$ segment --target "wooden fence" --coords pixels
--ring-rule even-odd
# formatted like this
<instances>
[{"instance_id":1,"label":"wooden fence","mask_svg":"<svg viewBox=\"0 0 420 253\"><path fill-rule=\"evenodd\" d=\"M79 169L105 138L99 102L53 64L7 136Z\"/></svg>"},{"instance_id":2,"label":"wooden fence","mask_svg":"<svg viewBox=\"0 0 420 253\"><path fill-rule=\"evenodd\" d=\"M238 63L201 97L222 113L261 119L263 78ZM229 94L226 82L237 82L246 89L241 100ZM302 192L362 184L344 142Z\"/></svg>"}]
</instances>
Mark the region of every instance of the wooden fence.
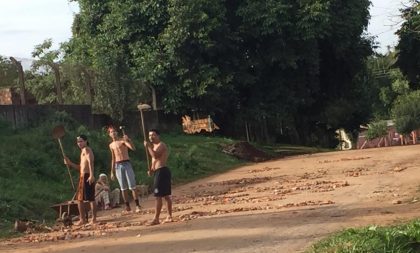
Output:
<instances>
[{"instance_id":1,"label":"wooden fence","mask_svg":"<svg viewBox=\"0 0 420 253\"><path fill-rule=\"evenodd\" d=\"M47 115L53 111L63 111L67 112L70 116L79 122L89 127L93 125L91 109L91 105L0 105L0 117L8 122L12 123L13 128L22 128L30 125L38 120L42 117Z\"/></svg>"},{"instance_id":2,"label":"wooden fence","mask_svg":"<svg viewBox=\"0 0 420 253\"><path fill-rule=\"evenodd\" d=\"M116 125L109 116L102 114L92 114L91 105L0 105L0 118L12 124L13 128L21 128L29 126L43 117L54 111L63 111L67 113L78 122L92 129L99 129L111 125ZM146 130L153 128L157 128L164 132L170 132L176 130L181 130L181 117L171 114L166 114L160 110L158 111L144 111L144 120ZM126 114L126 119L120 124L125 125L127 133L134 134L138 134L142 135L142 131L140 121L140 112L134 111Z\"/></svg>"}]
</instances>

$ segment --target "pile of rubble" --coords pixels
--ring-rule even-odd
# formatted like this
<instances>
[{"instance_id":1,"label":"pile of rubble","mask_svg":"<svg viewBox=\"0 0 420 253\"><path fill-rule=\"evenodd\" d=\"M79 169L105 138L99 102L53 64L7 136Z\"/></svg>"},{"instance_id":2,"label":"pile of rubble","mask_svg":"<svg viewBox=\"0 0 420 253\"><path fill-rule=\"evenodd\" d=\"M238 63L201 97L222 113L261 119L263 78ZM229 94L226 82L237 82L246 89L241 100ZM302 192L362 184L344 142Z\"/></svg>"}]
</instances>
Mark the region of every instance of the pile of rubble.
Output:
<instances>
[{"instance_id":1,"label":"pile of rubble","mask_svg":"<svg viewBox=\"0 0 420 253\"><path fill-rule=\"evenodd\" d=\"M272 158L270 155L256 148L247 142L238 142L230 145L226 145L222 150L223 152L227 154L232 155L240 159L241 159L254 162L261 162L266 161Z\"/></svg>"}]
</instances>

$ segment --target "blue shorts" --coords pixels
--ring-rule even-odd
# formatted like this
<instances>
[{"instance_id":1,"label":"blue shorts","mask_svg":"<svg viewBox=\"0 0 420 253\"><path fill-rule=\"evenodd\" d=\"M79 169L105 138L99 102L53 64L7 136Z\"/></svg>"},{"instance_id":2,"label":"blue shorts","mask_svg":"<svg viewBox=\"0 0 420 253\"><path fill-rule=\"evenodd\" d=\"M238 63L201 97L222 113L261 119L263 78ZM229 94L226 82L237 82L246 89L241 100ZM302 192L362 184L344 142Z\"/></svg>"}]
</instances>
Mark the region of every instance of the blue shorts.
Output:
<instances>
[{"instance_id":1,"label":"blue shorts","mask_svg":"<svg viewBox=\"0 0 420 253\"><path fill-rule=\"evenodd\" d=\"M116 176L118 180L121 190L123 191L128 189L133 190L136 188L136 184L135 175L131 164L128 160L126 161L116 162L115 165Z\"/></svg>"}]
</instances>

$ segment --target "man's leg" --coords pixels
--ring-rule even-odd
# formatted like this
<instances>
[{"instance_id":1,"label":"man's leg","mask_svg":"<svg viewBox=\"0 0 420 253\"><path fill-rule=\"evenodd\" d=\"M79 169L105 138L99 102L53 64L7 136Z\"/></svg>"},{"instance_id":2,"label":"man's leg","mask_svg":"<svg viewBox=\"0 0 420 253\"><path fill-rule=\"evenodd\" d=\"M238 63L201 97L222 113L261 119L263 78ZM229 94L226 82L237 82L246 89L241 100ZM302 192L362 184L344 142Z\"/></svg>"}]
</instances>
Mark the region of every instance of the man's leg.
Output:
<instances>
[{"instance_id":1,"label":"man's leg","mask_svg":"<svg viewBox=\"0 0 420 253\"><path fill-rule=\"evenodd\" d=\"M80 201L78 201L79 218L80 219L78 223L74 224L77 225L82 225L86 223L85 214L84 201L82 200Z\"/></svg>"},{"instance_id":2,"label":"man's leg","mask_svg":"<svg viewBox=\"0 0 420 253\"><path fill-rule=\"evenodd\" d=\"M123 190L122 193L124 202L126 207L126 211L131 211L131 208L129 202L128 190Z\"/></svg>"},{"instance_id":3,"label":"man's leg","mask_svg":"<svg viewBox=\"0 0 420 253\"><path fill-rule=\"evenodd\" d=\"M128 186L132 193L133 199L135 202L136 208L136 212L140 212L140 208L139 203L138 194L136 190L136 184L135 175L130 162L128 162L124 164L125 168L125 174Z\"/></svg>"},{"instance_id":4,"label":"man's leg","mask_svg":"<svg viewBox=\"0 0 420 253\"><path fill-rule=\"evenodd\" d=\"M92 223L90 224L96 223L96 215L97 211L96 209L96 205L95 201L90 201L90 205L92 213L92 219L90 223Z\"/></svg>"},{"instance_id":5,"label":"man's leg","mask_svg":"<svg viewBox=\"0 0 420 253\"><path fill-rule=\"evenodd\" d=\"M172 222L172 200L170 194L169 196L165 196L166 203L167 205L167 209L168 215L166 219L166 222Z\"/></svg>"},{"instance_id":6,"label":"man's leg","mask_svg":"<svg viewBox=\"0 0 420 253\"><path fill-rule=\"evenodd\" d=\"M133 189L131 190L133 198L135 202L136 207L136 211L137 213L140 212L140 207L138 193L136 190L137 189Z\"/></svg>"},{"instance_id":7,"label":"man's leg","mask_svg":"<svg viewBox=\"0 0 420 253\"><path fill-rule=\"evenodd\" d=\"M156 197L156 199L155 214L154 221L159 222L159 219L162 207L162 197Z\"/></svg>"}]
</instances>

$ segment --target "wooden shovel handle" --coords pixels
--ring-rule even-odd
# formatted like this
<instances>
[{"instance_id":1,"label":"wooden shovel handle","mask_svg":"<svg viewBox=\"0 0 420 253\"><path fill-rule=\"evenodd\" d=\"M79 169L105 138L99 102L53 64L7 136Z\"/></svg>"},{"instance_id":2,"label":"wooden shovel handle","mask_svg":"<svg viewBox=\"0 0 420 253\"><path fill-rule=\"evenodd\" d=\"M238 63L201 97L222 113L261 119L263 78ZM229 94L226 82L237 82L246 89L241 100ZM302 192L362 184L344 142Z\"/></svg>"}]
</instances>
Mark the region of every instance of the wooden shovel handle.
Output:
<instances>
[{"instance_id":1,"label":"wooden shovel handle","mask_svg":"<svg viewBox=\"0 0 420 253\"><path fill-rule=\"evenodd\" d=\"M76 190L73 180L70 170L69 166L70 165L66 164L67 169L70 179L73 190L76 191ZM64 159L65 155L61 140L60 138L56 139L58 140L59 144L62 154L62 155Z\"/></svg>"},{"instance_id":2,"label":"wooden shovel handle","mask_svg":"<svg viewBox=\"0 0 420 253\"><path fill-rule=\"evenodd\" d=\"M143 113L142 109L140 109L141 122L142 126L143 133L144 139L145 142L146 140L146 132L144 124ZM148 150L145 146L145 150L147 162L147 170L150 170L150 164Z\"/></svg>"}]
</instances>

